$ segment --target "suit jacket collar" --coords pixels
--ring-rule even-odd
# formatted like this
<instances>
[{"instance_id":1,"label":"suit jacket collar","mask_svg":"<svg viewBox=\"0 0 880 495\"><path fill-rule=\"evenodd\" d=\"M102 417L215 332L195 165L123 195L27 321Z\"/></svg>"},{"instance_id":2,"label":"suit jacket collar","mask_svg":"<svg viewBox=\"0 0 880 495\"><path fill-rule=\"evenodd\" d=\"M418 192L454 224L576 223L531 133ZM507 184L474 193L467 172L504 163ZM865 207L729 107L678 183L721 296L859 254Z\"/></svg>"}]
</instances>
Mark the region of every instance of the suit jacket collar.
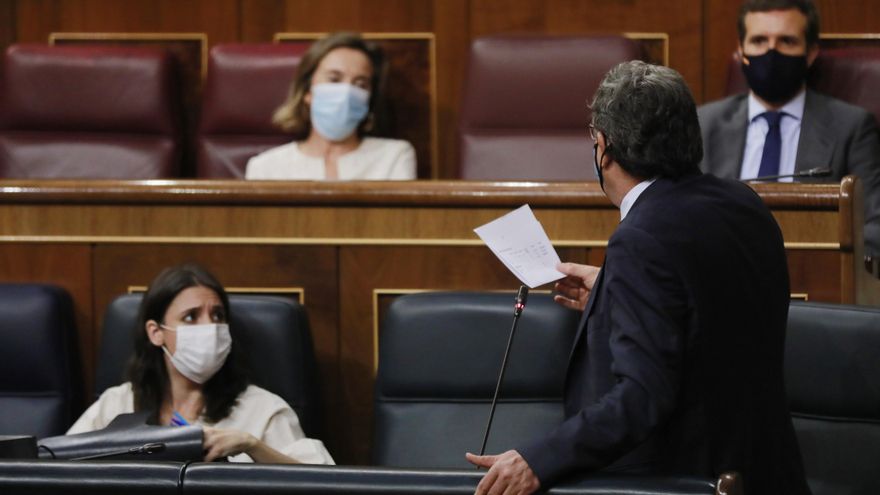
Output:
<instances>
[{"instance_id":1,"label":"suit jacket collar","mask_svg":"<svg viewBox=\"0 0 880 495\"><path fill-rule=\"evenodd\" d=\"M834 125L834 117L829 111L822 95L807 89L804 113L798 145L795 168L796 173L818 167L829 167L834 153L834 132L830 127Z\"/></svg>"},{"instance_id":2,"label":"suit jacket collar","mask_svg":"<svg viewBox=\"0 0 880 495\"><path fill-rule=\"evenodd\" d=\"M630 209L626 217L620 222L621 226L631 219L638 216L638 211L643 205L652 201L656 197L673 187L678 181L661 177L654 180L649 187L644 190L638 197ZM688 180L689 174L677 180ZM702 173L693 175L695 176L702 175Z\"/></svg>"}]
</instances>

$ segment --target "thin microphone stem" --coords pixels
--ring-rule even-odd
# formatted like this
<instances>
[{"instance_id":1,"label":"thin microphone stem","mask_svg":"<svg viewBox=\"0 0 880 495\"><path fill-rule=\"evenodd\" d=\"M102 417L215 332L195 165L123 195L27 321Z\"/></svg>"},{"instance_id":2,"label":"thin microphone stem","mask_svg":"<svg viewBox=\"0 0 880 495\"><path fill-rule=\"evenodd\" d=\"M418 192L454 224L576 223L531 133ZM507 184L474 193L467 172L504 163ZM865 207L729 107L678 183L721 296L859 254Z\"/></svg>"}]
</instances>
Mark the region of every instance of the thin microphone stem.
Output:
<instances>
[{"instance_id":1,"label":"thin microphone stem","mask_svg":"<svg viewBox=\"0 0 880 495\"><path fill-rule=\"evenodd\" d=\"M514 317L502 363L493 398L485 432L479 455L484 455L493 419L497 404L497 401L505 372L508 358L511 348L520 315L524 307L525 302L518 298L514 313ZM524 289L527 294L527 290L521 287L520 295Z\"/></svg>"},{"instance_id":2,"label":"thin microphone stem","mask_svg":"<svg viewBox=\"0 0 880 495\"><path fill-rule=\"evenodd\" d=\"M784 178L799 178L822 177L831 175L831 169L826 167L818 167L791 174L774 175L762 176L744 180L745 182L758 181L776 180Z\"/></svg>"}]
</instances>

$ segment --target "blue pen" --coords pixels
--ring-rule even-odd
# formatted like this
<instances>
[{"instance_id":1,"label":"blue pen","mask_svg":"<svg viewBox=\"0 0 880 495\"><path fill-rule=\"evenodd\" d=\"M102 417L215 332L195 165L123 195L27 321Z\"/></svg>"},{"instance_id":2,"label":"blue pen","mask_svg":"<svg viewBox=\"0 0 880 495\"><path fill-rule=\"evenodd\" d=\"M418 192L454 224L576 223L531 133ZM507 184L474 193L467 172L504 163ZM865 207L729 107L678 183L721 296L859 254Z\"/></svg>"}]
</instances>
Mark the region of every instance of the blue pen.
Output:
<instances>
[{"instance_id":1,"label":"blue pen","mask_svg":"<svg viewBox=\"0 0 880 495\"><path fill-rule=\"evenodd\" d=\"M188 421L181 415L176 411L174 411L172 417L171 422L171 426L185 426L189 425Z\"/></svg>"}]
</instances>

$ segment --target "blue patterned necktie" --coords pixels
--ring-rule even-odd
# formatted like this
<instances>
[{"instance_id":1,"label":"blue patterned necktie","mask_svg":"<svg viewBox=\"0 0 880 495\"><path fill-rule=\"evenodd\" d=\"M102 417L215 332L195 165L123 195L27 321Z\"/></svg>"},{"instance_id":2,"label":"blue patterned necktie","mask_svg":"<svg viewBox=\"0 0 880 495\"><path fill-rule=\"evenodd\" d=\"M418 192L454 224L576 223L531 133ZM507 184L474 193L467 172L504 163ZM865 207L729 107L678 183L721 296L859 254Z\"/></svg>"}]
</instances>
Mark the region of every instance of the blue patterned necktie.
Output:
<instances>
[{"instance_id":1,"label":"blue patterned necktie","mask_svg":"<svg viewBox=\"0 0 880 495\"><path fill-rule=\"evenodd\" d=\"M758 173L758 177L762 177L778 175L780 166L781 140L780 122L785 113L773 111L769 111L759 115L768 122L769 129L765 139L760 165Z\"/></svg>"}]
</instances>

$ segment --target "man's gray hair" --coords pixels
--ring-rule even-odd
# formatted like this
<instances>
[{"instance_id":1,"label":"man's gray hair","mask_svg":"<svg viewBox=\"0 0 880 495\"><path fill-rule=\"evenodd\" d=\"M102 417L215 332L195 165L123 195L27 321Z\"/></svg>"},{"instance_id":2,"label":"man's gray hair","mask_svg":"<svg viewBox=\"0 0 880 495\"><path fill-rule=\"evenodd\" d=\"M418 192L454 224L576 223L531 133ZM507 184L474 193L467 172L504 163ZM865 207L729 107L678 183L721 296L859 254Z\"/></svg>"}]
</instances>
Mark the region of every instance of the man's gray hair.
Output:
<instances>
[{"instance_id":1,"label":"man's gray hair","mask_svg":"<svg viewBox=\"0 0 880 495\"><path fill-rule=\"evenodd\" d=\"M618 163L632 176L643 179L662 176L676 178L689 173L696 173L703 154L701 134L694 100L682 76L672 69L639 61L630 61L619 64L608 72L599 86L590 105L593 127L604 134L608 147L606 153Z\"/></svg>"}]
</instances>

